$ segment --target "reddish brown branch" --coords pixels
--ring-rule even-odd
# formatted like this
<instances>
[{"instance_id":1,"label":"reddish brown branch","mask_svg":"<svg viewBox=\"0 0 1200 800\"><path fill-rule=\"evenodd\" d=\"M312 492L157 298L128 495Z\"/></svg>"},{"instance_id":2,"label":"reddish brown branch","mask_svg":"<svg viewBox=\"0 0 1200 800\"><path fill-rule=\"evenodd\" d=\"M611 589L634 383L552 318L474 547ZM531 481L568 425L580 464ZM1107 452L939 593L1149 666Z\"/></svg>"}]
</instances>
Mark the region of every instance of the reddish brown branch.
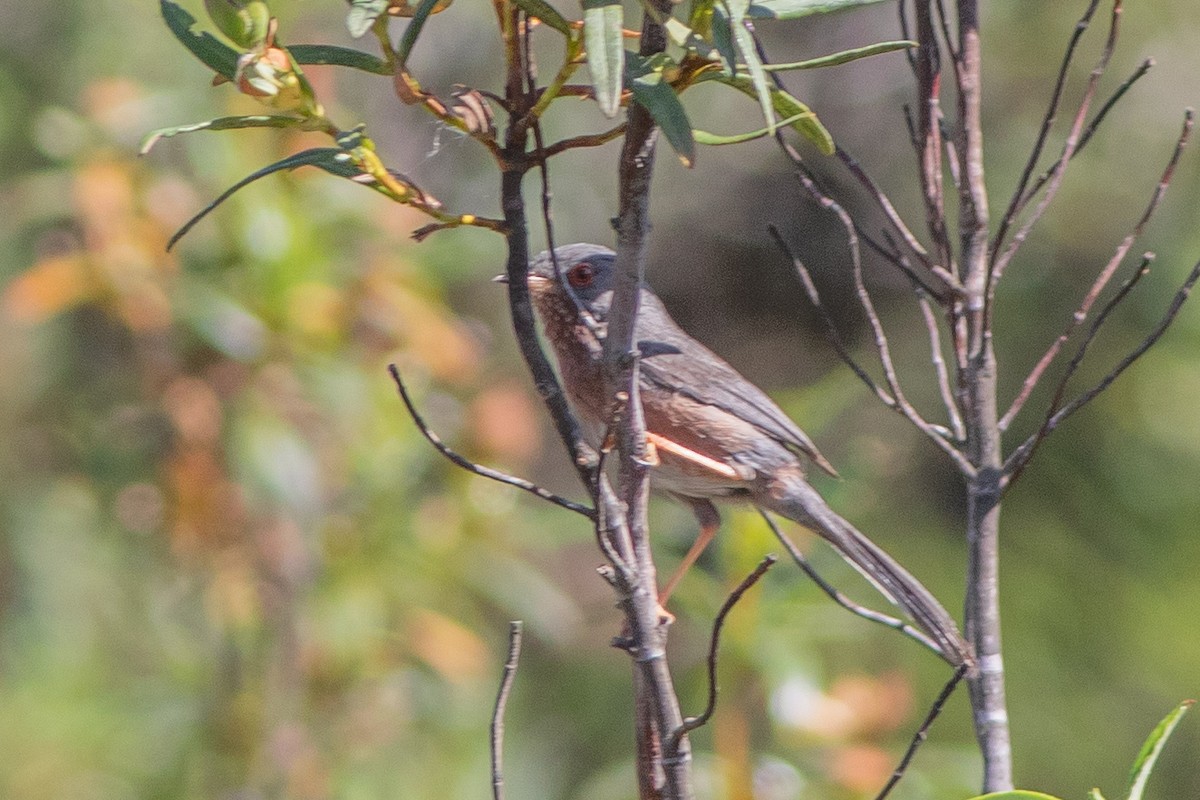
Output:
<instances>
[{"instance_id":1,"label":"reddish brown branch","mask_svg":"<svg viewBox=\"0 0 1200 800\"><path fill-rule=\"evenodd\" d=\"M1064 54L1048 106L1028 158L1016 185L1007 210L1002 218L991 247L994 259L1003 243L1009 229L1029 198L1024 192L1040 158L1061 104L1067 78L1079 43L1087 29L1100 0L1092 0L1075 27Z\"/></svg>"},{"instance_id":2,"label":"reddish brown branch","mask_svg":"<svg viewBox=\"0 0 1200 800\"><path fill-rule=\"evenodd\" d=\"M1182 129L1169 159L1142 216L1132 230L1118 246L1113 256L1100 272L1064 330L1049 347L1024 381L1020 390L1009 409L999 421L1000 430L1006 430L1023 407L1046 371L1076 329L1085 322L1092 307L1133 245L1140 236L1158 208L1171 182L1183 151L1189 141L1194 123L1194 112L1190 109L1186 112Z\"/></svg>"},{"instance_id":3,"label":"reddish brown branch","mask_svg":"<svg viewBox=\"0 0 1200 800\"><path fill-rule=\"evenodd\" d=\"M1005 463L1005 472L1011 475L1023 469L1039 443L1066 419L1103 392L1128 368L1158 341L1170 326L1186 301L1200 276L1200 261L1193 268L1181 286L1158 324L1144 340L1119 362L1097 383L1061 408L1050 415L1038 432L1031 436L1012 453Z\"/></svg>"},{"instance_id":4,"label":"reddish brown branch","mask_svg":"<svg viewBox=\"0 0 1200 800\"><path fill-rule=\"evenodd\" d=\"M1024 223L1016 230L1007 246L997 253L1003 243L997 238L987 279L988 284L986 306L989 321L993 309L995 289L1005 270L1030 233L1044 214L1060 189L1066 168L1077 148L1088 112L1095 95L1099 81L1106 69L1116 45L1122 11L1121 0L1114 0L1107 40L1096 65L1091 72L1081 101L1061 154L1046 182L1041 198Z\"/></svg>"}]
</instances>

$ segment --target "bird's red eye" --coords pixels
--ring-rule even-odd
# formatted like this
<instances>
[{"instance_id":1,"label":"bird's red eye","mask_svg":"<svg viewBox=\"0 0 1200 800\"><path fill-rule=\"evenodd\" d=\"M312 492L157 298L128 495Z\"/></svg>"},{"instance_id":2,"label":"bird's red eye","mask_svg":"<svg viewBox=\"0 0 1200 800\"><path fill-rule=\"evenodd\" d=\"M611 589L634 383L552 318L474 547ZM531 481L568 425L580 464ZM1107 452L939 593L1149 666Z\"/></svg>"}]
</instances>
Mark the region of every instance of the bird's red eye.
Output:
<instances>
[{"instance_id":1,"label":"bird's red eye","mask_svg":"<svg viewBox=\"0 0 1200 800\"><path fill-rule=\"evenodd\" d=\"M592 265L586 262L582 262L575 265L568 271L567 276L568 283L574 288L579 289L585 288L591 285L594 279L595 271Z\"/></svg>"}]
</instances>

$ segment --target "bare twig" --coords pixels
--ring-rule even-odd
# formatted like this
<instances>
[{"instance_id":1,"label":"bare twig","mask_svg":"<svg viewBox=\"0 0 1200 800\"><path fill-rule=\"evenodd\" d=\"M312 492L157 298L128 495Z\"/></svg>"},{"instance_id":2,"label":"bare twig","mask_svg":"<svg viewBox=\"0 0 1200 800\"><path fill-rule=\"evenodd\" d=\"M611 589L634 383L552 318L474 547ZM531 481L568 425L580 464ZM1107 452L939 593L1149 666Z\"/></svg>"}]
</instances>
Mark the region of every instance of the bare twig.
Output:
<instances>
[{"instance_id":1,"label":"bare twig","mask_svg":"<svg viewBox=\"0 0 1200 800\"><path fill-rule=\"evenodd\" d=\"M1134 84L1148 73L1155 63L1152 58L1147 58L1139 66L1113 93L1100 108L1093 119L1081 133L1078 144L1070 156L1073 158L1078 156L1089 142L1114 106ZM1048 168L1032 183L1021 203L1022 207L1042 188L1052 175L1057 163Z\"/></svg>"},{"instance_id":2,"label":"bare twig","mask_svg":"<svg viewBox=\"0 0 1200 800\"><path fill-rule=\"evenodd\" d=\"M992 245L993 258L1003 244L1009 228L1031 196L1025 194L1026 187L1041 156L1050 131L1057 117L1066 82L1077 47L1088 27L1100 0L1092 0L1075 27L1064 54L1047 109L1043 117L1042 123L1020 177L1015 187L1006 212L1002 218Z\"/></svg>"},{"instance_id":3,"label":"bare twig","mask_svg":"<svg viewBox=\"0 0 1200 800\"><path fill-rule=\"evenodd\" d=\"M717 667L720 635L727 615L744 594L762 578L765 574L777 561L777 556L768 554L758 565L727 597L714 619L707 658L708 698L704 711L697 716L685 718L679 728L671 733L672 744L676 743L683 735L704 725L710 720L715 710L718 692L717 679Z\"/></svg>"},{"instance_id":4,"label":"bare twig","mask_svg":"<svg viewBox=\"0 0 1200 800\"><path fill-rule=\"evenodd\" d=\"M933 243L934 261L953 279L951 284L961 296L963 289L953 257L946 221L943 184L940 93L941 89L940 51L929 0L918 0L915 7L918 45L913 64L914 75L917 82L918 104L915 137L920 173L920 180L926 215L926 225ZM944 42L957 66L959 59L951 39L947 36ZM944 10L941 17L944 29L946 21Z\"/></svg>"},{"instance_id":5,"label":"bare twig","mask_svg":"<svg viewBox=\"0 0 1200 800\"><path fill-rule=\"evenodd\" d=\"M1193 268L1177 292L1160 321L1146 338L1107 373L1101 380L1050 416L1039 431L1024 441L1010 456L1005 463L1005 473L1012 474L1023 469L1036 446L1068 417L1090 402L1105 390L1130 366L1158 341L1170 326L1186 301L1200 276L1200 261Z\"/></svg>"},{"instance_id":6,"label":"bare twig","mask_svg":"<svg viewBox=\"0 0 1200 800\"><path fill-rule=\"evenodd\" d=\"M445 444L441 439L427 424L416 408L396 365L390 363L388 370L411 417L423 436L446 458L463 469L489 479L519 488L556 505L594 520L596 516L594 509L566 499L531 482L473 462L458 453Z\"/></svg>"},{"instance_id":7,"label":"bare twig","mask_svg":"<svg viewBox=\"0 0 1200 800\"><path fill-rule=\"evenodd\" d=\"M901 619L870 609L855 602L823 578L815 569L791 539L786 536L772 517L762 510L757 509L769 527L796 564L827 596L840 606L859 617L897 631L921 644L940 656L944 655L938 645L918 629Z\"/></svg>"},{"instance_id":8,"label":"bare twig","mask_svg":"<svg viewBox=\"0 0 1200 800\"><path fill-rule=\"evenodd\" d=\"M816 286L806 266L794 253L784 239L775 225L771 224L767 229L784 255L790 259L796 273L800 279L808 299L823 321L827 340L842 360L884 405L892 409L895 405L895 399L882 387L860 366L847 349L827 308L822 301Z\"/></svg>"},{"instance_id":9,"label":"bare twig","mask_svg":"<svg viewBox=\"0 0 1200 800\"><path fill-rule=\"evenodd\" d=\"M1066 168L1077 148L1088 112L1097 89L1099 81L1106 69L1114 51L1119 33L1122 10L1121 0L1114 0L1107 40L1096 65L1091 72L1078 109L1059 158L1051 171L1040 200L1023 224L1016 230L1007 246L1001 250L1002 243L997 238L993 249L987 282L986 317L990 320L996 287L1004 272L1030 233L1047 210L1061 186Z\"/></svg>"},{"instance_id":10,"label":"bare twig","mask_svg":"<svg viewBox=\"0 0 1200 800\"><path fill-rule=\"evenodd\" d=\"M934 368L940 395L947 413L951 430L956 441L961 442L965 437L965 427L951 388L948 369L942 351L939 325L928 296L918 289L916 291L918 303L926 326L930 344L931 358Z\"/></svg>"},{"instance_id":11,"label":"bare twig","mask_svg":"<svg viewBox=\"0 0 1200 800\"><path fill-rule=\"evenodd\" d=\"M864 281L858 239L854 223L844 208L818 187L802 170L796 174L802 184L817 203L827 210L835 214L845 229L851 261L853 280L857 297L870 326L886 383L894 400L890 407L899 412L946 453L964 475L970 476L976 471L964 454L943 435L944 429L931 424L922 417L906 398L900 386L895 366L891 357L889 342Z\"/></svg>"},{"instance_id":12,"label":"bare twig","mask_svg":"<svg viewBox=\"0 0 1200 800\"><path fill-rule=\"evenodd\" d=\"M1020 411L1041 379L1045 371L1055 359L1074 331L1086 320L1090 310L1135 242L1139 238L1160 204L1170 184L1182 153L1190 138L1194 123L1194 112L1189 108L1185 113L1184 123L1171 155L1142 216L1132 230L1118 246L1113 256L1100 272L1064 330L1054 341L1025 379L1021 389L1008 410L1000 419L999 426L1002 431L1007 429Z\"/></svg>"},{"instance_id":13,"label":"bare twig","mask_svg":"<svg viewBox=\"0 0 1200 800\"><path fill-rule=\"evenodd\" d=\"M938 695L921 725L915 733L904 755L887 783L874 800L885 800L903 776L921 744L927 739L928 732L932 724L940 714L949 698L959 683L966 674L968 667L963 664L956 669L954 674Z\"/></svg>"},{"instance_id":14,"label":"bare twig","mask_svg":"<svg viewBox=\"0 0 1200 800\"><path fill-rule=\"evenodd\" d=\"M504 716L508 699L516 673L521 648L522 634L522 621L514 621L510 624L508 653L491 721L490 751L491 756L493 799L504 800L503 755Z\"/></svg>"},{"instance_id":15,"label":"bare twig","mask_svg":"<svg viewBox=\"0 0 1200 800\"><path fill-rule=\"evenodd\" d=\"M558 141L550 145L542 150L543 158L549 158L571 149L600 146L620 138L626 132L626 124L622 123L601 133L581 135Z\"/></svg>"}]
</instances>

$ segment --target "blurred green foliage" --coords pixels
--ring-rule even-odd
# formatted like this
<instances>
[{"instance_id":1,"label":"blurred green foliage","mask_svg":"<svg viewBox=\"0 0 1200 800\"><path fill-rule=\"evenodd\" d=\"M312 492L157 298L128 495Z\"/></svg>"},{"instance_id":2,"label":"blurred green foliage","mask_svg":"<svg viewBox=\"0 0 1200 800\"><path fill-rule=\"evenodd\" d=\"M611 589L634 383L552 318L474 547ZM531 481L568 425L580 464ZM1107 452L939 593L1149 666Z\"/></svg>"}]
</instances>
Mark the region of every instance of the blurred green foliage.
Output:
<instances>
[{"instance_id":1,"label":"blurred green foliage","mask_svg":"<svg viewBox=\"0 0 1200 800\"><path fill-rule=\"evenodd\" d=\"M167 256L167 237L214 195L253 170L320 141L313 134L260 130L194 134L136 159L137 142L150 129L260 108L210 77L173 39L145 2L64 3L0 7L0 371L0 754L2 798L423 798L488 796L486 728L511 617L526 620L527 643L507 721L510 797L632 797L627 659L606 644L618 625L590 533L579 519L453 469L418 436L395 395L384 365L399 363L436 430L470 456L577 494L510 344L502 300L488 281L500 264L501 241L485 231L448 231L417 247L406 237L423 219L365 190L316 172L272 176L236 196ZM1018 782L1067 798L1123 782L1128 758L1166 709L1198 690L1200 439L1200 310L1192 308L1142 365L1047 443L1003 510L1005 628ZM836 303L845 263L838 231L802 200L768 143L701 153L694 171L663 162L655 191L656 254L650 275L682 321L778 396L846 476L822 486L833 504L880 540L949 601L961 591L960 488L935 452L876 404L832 357L761 229L770 220L793 232ZM725 634L718 716L697 738L699 784L708 798L861 797L880 786L946 670L910 643L847 616L782 565L734 611ZM1062 199L1004 289L998 347L1011 392L1147 200L1185 105L1196 103L1200 59L1186 34L1200 19L1192 0L1131 6L1111 85L1147 54L1160 62L1070 174ZM996 193L1013 182L1079 4L987 4L988 166ZM495 215L496 182L469 143L395 102L389 83L308 67L320 100L347 125L366 120L388 162L429 181L447 203ZM903 201L916 200L897 107L908 98L900 54L795 79L828 126ZM726 593L774 545L754 514L733 513L712 554L678 592L672 658L686 709L702 706L707 624ZM1092 378L1142 337L1199 251L1197 168L1190 157L1144 245L1161 253L1155 273L1095 349ZM425 32L455 44L414 49L413 68L435 86L460 81L495 89L490 9L460 0ZM956 697L895 798L964 797L978 784L966 704ZM607 237L616 149L569 156L556 174L558 241ZM771 53L795 61L895 36L890 7L797 26ZM1165 752L1148 797L1193 797L1200 793L1200 732L1188 719ZM347 42L342 3L279 4L289 42ZM903 289L883 274L876 283L908 375L929 368ZM654 521L664 562L684 552L694 530L685 511L658 502ZM712 130L748 130L745 99L689 106ZM546 121L552 131L596 123L586 112ZM840 582L854 579L817 546L812 557Z\"/></svg>"}]
</instances>

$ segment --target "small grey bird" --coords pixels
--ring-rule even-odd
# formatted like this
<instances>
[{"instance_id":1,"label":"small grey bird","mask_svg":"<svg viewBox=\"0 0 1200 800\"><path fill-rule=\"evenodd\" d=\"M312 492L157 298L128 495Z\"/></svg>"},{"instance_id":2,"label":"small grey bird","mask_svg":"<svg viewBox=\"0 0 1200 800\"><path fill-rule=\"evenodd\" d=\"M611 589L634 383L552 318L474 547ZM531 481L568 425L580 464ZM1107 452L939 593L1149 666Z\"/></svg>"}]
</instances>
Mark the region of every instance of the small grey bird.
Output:
<instances>
[{"instance_id":1,"label":"small grey bird","mask_svg":"<svg viewBox=\"0 0 1200 800\"><path fill-rule=\"evenodd\" d=\"M766 394L676 325L657 296L643 285L634 336L641 357L639 385L648 437L659 462L651 472L651 486L688 504L697 516L702 532L663 593L664 598L713 537L720 523L714 501L745 501L794 521L823 537L942 649L945 658L954 665L973 664L972 652L953 619L926 588L878 546L831 509L807 481L802 458L831 474L837 473L812 442ZM615 254L608 248L590 244L572 244L555 249L560 275L546 251L532 261L528 281L532 301L554 351L568 400L595 444L607 425L611 398L606 396L602 357L605 318L611 303Z\"/></svg>"}]
</instances>

